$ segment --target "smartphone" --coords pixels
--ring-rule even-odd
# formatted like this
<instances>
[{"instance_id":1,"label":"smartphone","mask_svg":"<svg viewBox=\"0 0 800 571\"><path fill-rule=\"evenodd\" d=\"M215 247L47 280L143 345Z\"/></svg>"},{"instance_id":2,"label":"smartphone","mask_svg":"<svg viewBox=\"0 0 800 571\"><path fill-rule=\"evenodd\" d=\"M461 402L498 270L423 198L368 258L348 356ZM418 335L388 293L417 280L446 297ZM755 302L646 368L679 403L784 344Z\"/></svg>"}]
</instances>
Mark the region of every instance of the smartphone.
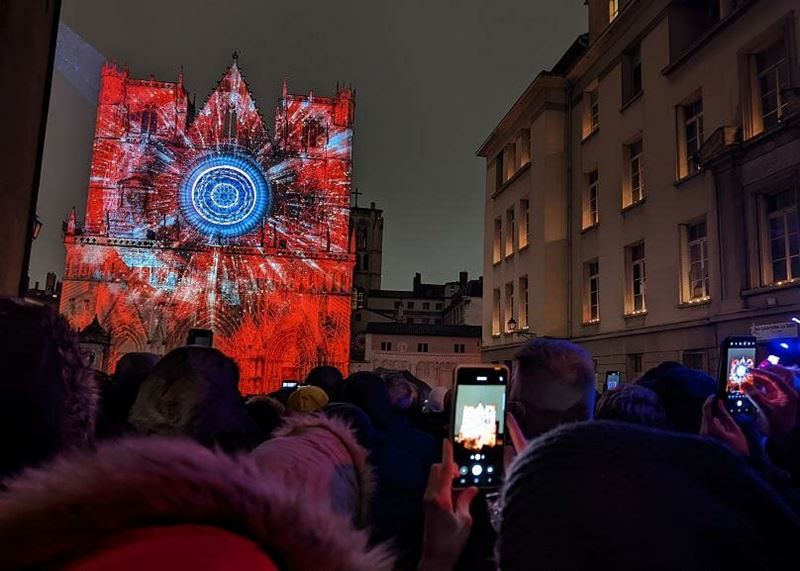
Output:
<instances>
[{"instance_id":1,"label":"smartphone","mask_svg":"<svg viewBox=\"0 0 800 571\"><path fill-rule=\"evenodd\" d=\"M463 488L471 486L487 489L497 488L501 485L503 476L504 446L506 429L505 416L509 371L507 367L498 365L482 366L458 366L454 374L453 415L451 421L451 439L453 444L454 458L459 471L454 481L454 488Z\"/></svg>"},{"instance_id":2,"label":"smartphone","mask_svg":"<svg viewBox=\"0 0 800 571\"><path fill-rule=\"evenodd\" d=\"M187 341L187 345L195 345L208 347L212 347L213 339L213 331L206 329L190 329Z\"/></svg>"},{"instance_id":3,"label":"smartphone","mask_svg":"<svg viewBox=\"0 0 800 571\"><path fill-rule=\"evenodd\" d=\"M753 415L756 411L755 406L745 393L742 387L743 383L752 382L753 377L752 371L756 366L756 337L744 336L727 337L723 342L720 349L719 396L724 400L727 410L732 414L740 414Z\"/></svg>"},{"instance_id":4,"label":"smartphone","mask_svg":"<svg viewBox=\"0 0 800 571\"><path fill-rule=\"evenodd\" d=\"M297 388L298 386L298 381L282 381L282 383L281 387L284 388Z\"/></svg>"},{"instance_id":5,"label":"smartphone","mask_svg":"<svg viewBox=\"0 0 800 571\"><path fill-rule=\"evenodd\" d=\"M621 382L621 371L607 371L605 380L606 390L612 390L618 388Z\"/></svg>"}]
</instances>

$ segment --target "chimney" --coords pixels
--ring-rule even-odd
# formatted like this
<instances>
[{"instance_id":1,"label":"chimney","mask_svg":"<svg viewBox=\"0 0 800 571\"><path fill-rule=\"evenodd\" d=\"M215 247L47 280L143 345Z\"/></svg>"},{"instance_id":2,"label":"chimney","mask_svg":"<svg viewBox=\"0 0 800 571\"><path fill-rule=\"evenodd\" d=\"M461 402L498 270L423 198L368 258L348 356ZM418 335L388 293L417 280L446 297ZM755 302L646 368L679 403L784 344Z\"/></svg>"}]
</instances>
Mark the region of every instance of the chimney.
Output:
<instances>
[{"instance_id":1,"label":"chimney","mask_svg":"<svg viewBox=\"0 0 800 571\"><path fill-rule=\"evenodd\" d=\"M376 208L376 204L373 200L373 202L371 202L371 207L370 205L371 210L375 210Z\"/></svg>"},{"instance_id":2,"label":"chimney","mask_svg":"<svg viewBox=\"0 0 800 571\"><path fill-rule=\"evenodd\" d=\"M413 284L413 289L416 291L421 285L421 273L417 272L414 277Z\"/></svg>"},{"instance_id":3,"label":"chimney","mask_svg":"<svg viewBox=\"0 0 800 571\"><path fill-rule=\"evenodd\" d=\"M459 283L461 286L465 286L467 284L468 280L468 272L464 271L463 271L459 273Z\"/></svg>"}]
</instances>

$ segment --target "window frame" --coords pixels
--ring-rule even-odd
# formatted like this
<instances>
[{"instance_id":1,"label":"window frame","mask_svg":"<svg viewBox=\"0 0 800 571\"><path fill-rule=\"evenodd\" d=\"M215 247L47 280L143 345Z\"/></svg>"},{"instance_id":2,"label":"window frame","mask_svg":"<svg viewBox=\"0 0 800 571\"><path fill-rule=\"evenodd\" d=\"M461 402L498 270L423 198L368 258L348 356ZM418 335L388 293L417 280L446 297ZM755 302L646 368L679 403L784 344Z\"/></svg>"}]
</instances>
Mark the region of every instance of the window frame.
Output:
<instances>
[{"instance_id":1,"label":"window frame","mask_svg":"<svg viewBox=\"0 0 800 571\"><path fill-rule=\"evenodd\" d=\"M600 274L599 259L595 258L584 263L584 301L583 324L588 325L599 323L600 319Z\"/></svg>"},{"instance_id":2,"label":"window frame","mask_svg":"<svg viewBox=\"0 0 800 571\"><path fill-rule=\"evenodd\" d=\"M492 329L491 333L493 337L499 337L504 329L501 322L502 317L501 300L502 296L500 288L494 288L492 292Z\"/></svg>"},{"instance_id":3,"label":"window frame","mask_svg":"<svg viewBox=\"0 0 800 571\"><path fill-rule=\"evenodd\" d=\"M519 201L521 217L520 218L518 242L518 248L521 250L529 246L530 242L530 202L528 198L524 198Z\"/></svg>"},{"instance_id":4,"label":"window frame","mask_svg":"<svg viewBox=\"0 0 800 571\"><path fill-rule=\"evenodd\" d=\"M420 353L429 353L429 344L426 342L418 342L417 347L417 352Z\"/></svg>"},{"instance_id":5,"label":"window frame","mask_svg":"<svg viewBox=\"0 0 800 571\"><path fill-rule=\"evenodd\" d=\"M644 240L625 247L626 265L625 316L635 316L647 314L647 296L646 291L647 287L646 266L646 250ZM641 257L634 258L637 248L641 248L642 253ZM637 297L640 301L637 305Z\"/></svg>"},{"instance_id":6,"label":"window frame","mask_svg":"<svg viewBox=\"0 0 800 571\"><path fill-rule=\"evenodd\" d=\"M680 229L681 237L681 302L685 304L703 303L711 300L710 277L710 264L708 222L706 216L682 224ZM704 226L704 233L702 237L692 238L692 228ZM699 279L693 279L692 274L693 269L696 264L700 265L701 275ZM701 282L702 294L697 297L693 296L695 282ZM693 246L699 246L700 260L692 260Z\"/></svg>"},{"instance_id":7,"label":"window frame","mask_svg":"<svg viewBox=\"0 0 800 571\"><path fill-rule=\"evenodd\" d=\"M514 281L505 283L504 293L503 324L502 330L507 334L510 334L514 332L508 327L508 323L513 317L515 320L514 313Z\"/></svg>"},{"instance_id":8,"label":"window frame","mask_svg":"<svg viewBox=\"0 0 800 571\"><path fill-rule=\"evenodd\" d=\"M587 207L586 214L587 218L585 228L589 228L599 224L599 172L597 168L587 174L587 194L586 198L587 202Z\"/></svg>"},{"instance_id":9,"label":"window frame","mask_svg":"<svg viewBox=\"0 0 800 571\"><path fill-rule=\"evenodd\" d=\"M610 23L614 21L619 15L619 0L608 0L608 22Z\"/></svg>"},{"instance_id":10,"label":"window frame","mask_svg":"<svg viewBox=\"0 0 800 571\"><path fill-rule=\"evenodd\" d=\"M503 258L503 247L504 249L502 226L502 217L497 215L494 219L493 238L493 264L497 264L501 262Z\"/></svg>"},{"instance_id":11,"label":"window frame","mask_svg":"<svg viewBox=\"0 0 800 571\"><path fill-rule=\"evenodd\" d=\"M529 286L528 275L519 276L518 306L518 326L520 330L527 330L530 328L529 301Z\"/></svg>"},{"instance_id":12,"label":"window frame","mask_svg":"<svg viewBox=\"0 0 800 571\"><path fill-rule=\"evenodd\" d=\"M786 181L786 184L779 186L770 192L762 193L759 198L759 224L761 228L761 236L759 252L764 280L764 286L768 287L781 286L788 283L797 283L800 279L800 271L795 277L792 267L792 258L797 258L800 254L792 255L790 239L793 234L797 235L796 240L800 241L800 233L794 233L790 231L790 216L794 216L795 228L800 232L800 190L796 181ZM776 279L775 272L775 260L772 249L771 220L779 218L783 220L783 258L785 265L785 279ZM779 208L771 213L769 209L769 200L774 199L784 193L792 195L793 205Z\"/></svg>"},{"instance_id":13,"label":"window frame","mask_svg":"<svg viewBox=\"0 0 800 571\"><path fill-rule=\"evenodd\" d=\"M505 241L503 248L503 257L508 258L513 256L515 252L516 224L516 214L514 204L510 208L506 209L505 219L506 223Z\"/></svg>"}]
</instances>

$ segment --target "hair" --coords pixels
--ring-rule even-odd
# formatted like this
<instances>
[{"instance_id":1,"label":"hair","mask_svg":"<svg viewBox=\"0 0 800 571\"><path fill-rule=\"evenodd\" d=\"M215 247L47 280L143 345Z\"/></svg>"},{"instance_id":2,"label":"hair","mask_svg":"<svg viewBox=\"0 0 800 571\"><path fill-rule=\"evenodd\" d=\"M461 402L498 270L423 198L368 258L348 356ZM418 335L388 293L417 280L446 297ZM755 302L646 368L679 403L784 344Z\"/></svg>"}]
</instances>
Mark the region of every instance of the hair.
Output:
<instances>
[{"instance_id":1,"label":"hair","mask_svg":"<svg viewBox=\"0 0 800 571\"><path fill-rule=\"evenodd\" d=\"M595 392L595 375L593 362L589 354L581 347L565 340L542 338L536 338L525 343L515 356L516 368L510 391L509 405L526 436L532 438L566 422L589 420L593 415Z\"/></svg>"},{"instance_id":2,"label":"hair","mask_svg":"<svg viewBox=\"0 0 800 571\"><path fill-rule=\"evenodd\" d=\"M596 420L613 420L657 428L666 429L670 427L665 410L658 395L653 391L642 386L627 384L614 389L606 390L597 402L595 416Z\"/></svg>"},{"instance_id":3,"label":"hair","mask_svg":"<svg viewBox=\"0 0 800 571\"><path fill-rule=\"evenodd\" d=\"M337 399L343 380L343 374L334 366L324 365L313 368L306 377L305 384L318 387L325 391L331 401Z\"/></svg>"}]
</instances>

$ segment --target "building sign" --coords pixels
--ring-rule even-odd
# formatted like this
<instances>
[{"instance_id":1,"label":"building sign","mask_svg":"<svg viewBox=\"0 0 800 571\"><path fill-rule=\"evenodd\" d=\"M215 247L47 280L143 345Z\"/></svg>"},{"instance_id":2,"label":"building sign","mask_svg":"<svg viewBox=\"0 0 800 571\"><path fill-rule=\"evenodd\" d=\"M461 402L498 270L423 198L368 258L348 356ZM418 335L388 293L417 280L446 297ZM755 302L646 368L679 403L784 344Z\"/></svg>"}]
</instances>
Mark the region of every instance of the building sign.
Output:
<instances>
[{"instance_id":1,"label":"building sign","mask_svg":"<svg viewBox=\"0 0 800 571\"><path fill-rule=\"evenodd\" d=\"M753 324L751 327L751 335L755 337L758 340L765 340L789 337L796 337L798 334L797 324L790 322L777 322L779 323L774 323L758 325Z\"/></svg>"}]
</instances>

